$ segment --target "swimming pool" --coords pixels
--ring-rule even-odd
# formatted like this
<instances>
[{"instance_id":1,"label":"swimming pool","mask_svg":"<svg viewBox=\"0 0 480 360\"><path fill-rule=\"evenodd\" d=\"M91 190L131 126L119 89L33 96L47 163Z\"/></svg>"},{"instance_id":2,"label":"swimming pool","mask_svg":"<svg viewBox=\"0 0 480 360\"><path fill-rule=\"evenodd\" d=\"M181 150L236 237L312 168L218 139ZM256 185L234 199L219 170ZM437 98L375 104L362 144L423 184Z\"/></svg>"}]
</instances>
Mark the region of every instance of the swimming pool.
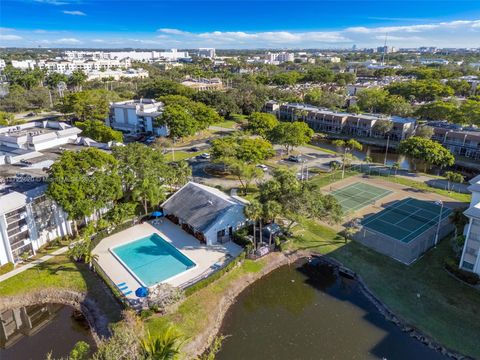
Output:
<instances>
[{"instance_id":1,"label":"swimming pool","mask_svg":"<svg viewBox=\"0 0 480 360\"><path fill-rule=\"evenodd\" d=\"M141 284L148 287L156 284L171 278L183 272L196 266L196 264L172 245L157 234L154 233L146 237L109 249L113 254Z\"/></svg>"}]
</instances>

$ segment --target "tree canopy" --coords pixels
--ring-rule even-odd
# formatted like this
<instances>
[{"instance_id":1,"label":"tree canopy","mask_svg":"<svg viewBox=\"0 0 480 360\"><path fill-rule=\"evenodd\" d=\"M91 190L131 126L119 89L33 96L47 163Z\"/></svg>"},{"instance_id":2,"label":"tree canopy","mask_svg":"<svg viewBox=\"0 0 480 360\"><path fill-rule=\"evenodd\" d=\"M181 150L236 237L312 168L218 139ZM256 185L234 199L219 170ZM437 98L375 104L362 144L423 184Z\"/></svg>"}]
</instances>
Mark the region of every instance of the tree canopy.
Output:
<instances>
[{"instance_id":1,"label":"tree canopy","mask_svg":"<svg viewBox=\"0 0 480 360\"><path fill-rule=\"evenodd\" d=\"M252 133L260 136L266 138L268 134L273 128L279 124L279 122L275 116L271 114L259 112L254 112L248 117L248 121L246 129Z\"/></svg>"},{"instance_id":2,"label":"tree canopy","mask_svg":"<svg viewBox=\"0 0 480 360\"><path fill-rule=\"evenodd\" d=\"M451 152L440 144L430 139L414 136L400 142L398 150L401 153L423 161L427 164L436 166L440 168L453 165L455 161L454 157Z\"/></svg>"},{"instance_id":3,"label":"tree canopy","mask_svg":"<svg viewBox=\"0 0 480 360\"><path fill-rule=\"evenodd\" d=\"M302 122L281 122L270 131L268 135L268 138L272 143L277 144L284 146L288 154L290 150L295 147L303 145L309 142L314 134L314 132L306 123Z\"/></svg>"},{"instance_id":4,"label":"tree canopy","mask_svg":"<svg viewBox=\"0 0 480 360\"><path fill-rule=\"evenodd\" d=\"M99 142L106 143L110 141L123 142L123 135L121 131L117 131L106 125L102 121L94 120L87 120L83 122L76 122L74 125L82 130L82 136L85 136Z\"/></svg>"}]
</instances>

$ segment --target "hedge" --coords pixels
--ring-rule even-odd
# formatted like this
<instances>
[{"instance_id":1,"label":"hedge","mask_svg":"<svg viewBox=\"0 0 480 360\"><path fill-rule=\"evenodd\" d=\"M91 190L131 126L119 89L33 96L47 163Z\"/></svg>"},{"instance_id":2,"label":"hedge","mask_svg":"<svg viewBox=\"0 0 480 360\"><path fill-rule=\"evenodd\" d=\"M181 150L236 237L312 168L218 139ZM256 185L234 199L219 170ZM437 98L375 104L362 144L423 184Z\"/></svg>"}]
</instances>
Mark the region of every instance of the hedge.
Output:
<instances>
[{"instance_id":1,"label":"hedge","mask_svg":"<svg viewBox=\"0 0 480 360\"><path fill-rule=\"evenodd\" d=\"M445 266L447 270L459 279L471 285L476 285L480 283L480 277L478 274L471 272L466 271L459 268L458 267L458 263L455 259L449 258L445 261Z\"/></svg>"},{"instance_id":2,"label":"hedge","mask_svg":"<svg viewBox=\"0 0 480 360\"><path fill-rule=\"evenodd\" d=\"M0 267L0 275L6 274L14 269L14 264L10 262L9 262L1 266Z\"/></svg>"}]
</instances>

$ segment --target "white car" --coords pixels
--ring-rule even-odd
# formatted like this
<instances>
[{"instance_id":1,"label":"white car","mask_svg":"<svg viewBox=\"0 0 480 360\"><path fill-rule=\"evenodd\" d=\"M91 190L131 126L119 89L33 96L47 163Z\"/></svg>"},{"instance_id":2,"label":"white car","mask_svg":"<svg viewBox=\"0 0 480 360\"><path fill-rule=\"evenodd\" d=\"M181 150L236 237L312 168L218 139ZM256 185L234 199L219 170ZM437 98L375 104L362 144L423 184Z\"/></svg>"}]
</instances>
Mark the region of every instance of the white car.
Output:
<instances>
[{"instance_id":1,"label":"white car","mask_svg":"<svg viewBox=\"0 0 480 360\"><path fill-rule=\"evenodd\" d=\"M211 155L208 153L202 153L199 157L203 159L210 159Z\"/></svg>"},{"instance_id":2,"label":"white car","mask_svg":"<svg viewBox=\"0 0 480 360\"><path fill-rule=\"evenodd\" d=\"M257 166L256 164L256 167L261 169L266 172L267 170L268 172L268 167L266 165L262 164L258 164Z\"/></svg>"}]
</instances>

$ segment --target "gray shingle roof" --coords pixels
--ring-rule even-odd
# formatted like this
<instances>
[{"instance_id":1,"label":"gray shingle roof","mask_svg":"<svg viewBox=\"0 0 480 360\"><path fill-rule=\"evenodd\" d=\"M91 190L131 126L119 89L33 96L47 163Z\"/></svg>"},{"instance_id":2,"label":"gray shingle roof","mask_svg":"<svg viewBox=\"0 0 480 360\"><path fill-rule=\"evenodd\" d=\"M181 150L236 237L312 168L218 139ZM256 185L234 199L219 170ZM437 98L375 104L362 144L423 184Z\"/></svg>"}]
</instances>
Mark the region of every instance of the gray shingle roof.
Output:
<instances>
[{"instance_id":1,"label":"gray shingle roof","mask_svg":"<svg viewBox=\"0 0 480 360\"><path fill-rule=\"evenodd\" d=\"M207 186L191 182L189 182L171 197L163 203L163 209L168 214L173 214L178 217L181 221L189 224L197 231L206 231L215 221L219 217L231 208L235 206L244 206L240 202L218 190Z\"/></svg>"}]
</instances>

